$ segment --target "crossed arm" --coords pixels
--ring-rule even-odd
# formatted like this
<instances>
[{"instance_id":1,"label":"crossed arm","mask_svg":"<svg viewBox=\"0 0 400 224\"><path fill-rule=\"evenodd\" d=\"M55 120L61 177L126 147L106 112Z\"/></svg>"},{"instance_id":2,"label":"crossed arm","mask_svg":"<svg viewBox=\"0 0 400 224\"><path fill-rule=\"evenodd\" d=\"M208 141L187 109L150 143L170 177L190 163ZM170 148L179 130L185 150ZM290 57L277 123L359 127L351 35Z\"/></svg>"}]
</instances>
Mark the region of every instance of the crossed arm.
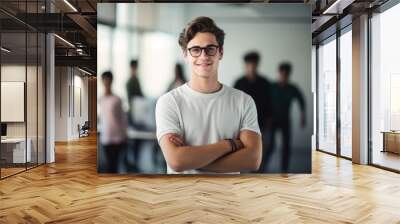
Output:
<instances>
[{"instance_id":1,"label":"crossed arm","mask_svg":"<svg viewBox=\"0 0 400 224\"><path fill-rule=\"evenodd\" d=\"M162 137L160 141L160 145L169 167L178 172L193 169L200 169L205 171L218 172L229 172L252 171L258 170L261 162L262 152L262 147L261 136L254 132L248 130L244 130L240 132L239 139L234 140L240 149L230 154L230 143L226 140L221 140L213 144L197 146L190 146L186 145L182 138L175 134L167 134Z\"/></svg>"}]
</instances>

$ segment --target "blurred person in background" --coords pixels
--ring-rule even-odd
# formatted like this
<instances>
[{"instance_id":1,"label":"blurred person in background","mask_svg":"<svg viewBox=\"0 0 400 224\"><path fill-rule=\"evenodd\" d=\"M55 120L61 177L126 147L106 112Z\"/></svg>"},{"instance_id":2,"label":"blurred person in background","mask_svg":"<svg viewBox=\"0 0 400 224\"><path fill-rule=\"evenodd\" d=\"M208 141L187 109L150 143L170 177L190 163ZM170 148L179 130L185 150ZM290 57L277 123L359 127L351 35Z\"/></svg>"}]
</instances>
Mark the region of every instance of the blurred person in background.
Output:
<instances>
[{"instance_id":1,"label":"blurred person in background","mask_svg":"<svg viewBox=\"0 0 400 224\"><path fill-rule=\"evenodd\" d=\"M102 73L102 76L101 76L105 91L104 95L100 98L99 102L100 108L100 123L102 128L100 135L100 142L104 150L106 156L107 166L107 172L118 173L118 167L123 158L124 152L126 148L127 138L127 121L125 112L123 111L121 99L117 96L113 94L112 89L113 74L109 71Z\"/></svg>"},{"instance_id":2,"label":"blurred person in background","mask_svg":"<svg viewBox=\"0 0 400 224\"><path fill-rule=\"evenodd\" d=\"M225 34L210 17L197 17L184 28L179 37L179 44L182 50L184 58L191 70L191 78L189 82L165 94L158 99L156 107L156 115L157 137L167 163L167 173L238 173L244 171L258 171L261 160L262 147L261 136L258 124L256 107L253 99L247 94L241 91L222 84L218 80L218 71L219 63L223 56L224 49L223 47Z\"/></svg>"},{"instance_id":3,"label":"blurred person in background","mask_svg":"<svg viewBox=\"0 0 400 224\"><path fill-rule=\"evenodd\" d=\"M168 92L169 91L178 87L186 83L187 82L184 74L182 65L178 63L175 66L175 75L174 79L171 83L168 88Z\"/></svg>"},{"instance_id":4,"label":"blurred person in background","mask_svg":"<svg viewBox=\"0 0 400 224\"><path fill-rule=\"evenodd\" d=\"M139 60L130 60L130 68L131 74L129 79L126 85L127 94L129 107L128 115L128 119L129 125L135 129L140 130L144 130L143 124L135 122L135 115L134 110L135 112L134 97L143 97L143 95L138 77L138 66ZM138 165L141 152L141 148L144 142L140 139L134 139L130 144L130 149L133 149L134 163L134 170L136 170ZM127 152L131 155L132 150Z\"/></svg>"},{"instance_id":5,"label":"blurred person in background","mask_svg":"<svg viewBox=\"0 0 400 224\"><path fill-rule=\"evenodd\" d=\"M270 94L271 84L263 75L259 74L258 70L258 66L260 61L260 56L258 52L253 51L246 54L243 58L245 65L245 73L243 77L238 79L234 84L234 88L241 90L248 94L254 99L257 109L258 121L261 132L263 135L263 159L260 167L260 171L264 170L265 162L265 157L268 143L269 139L265 137L269 136L268 132L271 127L271 103Z\"/></svg>"},{"instance_id":6,"label":"blurred person in background","mask_svg":"<svg viewBox=\"0 0 400 224\"><path fill-rule=\"evenodd\" d=\"M129 79L126 85L127 94L129 107L129 114L130 112L129 120L130 124L134 126L135 125L133 121L133 101L134 97L143 97L143 95L138 77L138 72L137 74L138 68L138 60L131 60L130 64L130 68L131 74Z\"/></svg>"},{"instance_id":7,"label":"blurred person in background","mask_svg":"<svg viewBox=\"0 0 400 224\"><path fill-rule=\"evenodd\" d=\"M265 161L267 165L271 156L275 149L275 132L281 131L282 141L281 171L285 173L289 172L289 163L291 155L291 124L290 113L293 102L297 100L299 104L301 113L300 120L301 127L304 128L306 124L306 120L305 101L303 95L297 86L289 81L292 71L292 65L288 62L283 62L278 67L279 78L277 82L272 84L271 92L272 106L272 114L273 120L270 135L271 140L267 150L266 161Z\"/></svg>"}]
</instances>

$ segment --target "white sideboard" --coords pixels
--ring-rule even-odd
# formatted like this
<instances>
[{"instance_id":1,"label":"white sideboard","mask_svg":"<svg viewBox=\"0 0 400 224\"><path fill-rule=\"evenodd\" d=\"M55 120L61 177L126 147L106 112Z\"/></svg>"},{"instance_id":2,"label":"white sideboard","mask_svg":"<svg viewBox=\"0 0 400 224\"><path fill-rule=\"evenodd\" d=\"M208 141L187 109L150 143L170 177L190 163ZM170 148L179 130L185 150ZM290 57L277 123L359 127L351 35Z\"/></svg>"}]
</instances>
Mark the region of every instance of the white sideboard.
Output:
<instances>
[{"instance_id":1,"label":"white sideboard","mask_svg":"<svg viewBox=\"0 0 400 224\"><path fill-rule=\"evenodd\" d=\"M1 144L3 145L7 145L7 147L13 147L13 151L12 156L13 160L11 161L14 163L21 163L30 162L33 160L31 159L32 155L31 151L32 145L32 140L29 138L27 138L27 142L26 153L25 155L25 138L8 138L4 139L1 139Z\"/></svg>"}]
</instances>

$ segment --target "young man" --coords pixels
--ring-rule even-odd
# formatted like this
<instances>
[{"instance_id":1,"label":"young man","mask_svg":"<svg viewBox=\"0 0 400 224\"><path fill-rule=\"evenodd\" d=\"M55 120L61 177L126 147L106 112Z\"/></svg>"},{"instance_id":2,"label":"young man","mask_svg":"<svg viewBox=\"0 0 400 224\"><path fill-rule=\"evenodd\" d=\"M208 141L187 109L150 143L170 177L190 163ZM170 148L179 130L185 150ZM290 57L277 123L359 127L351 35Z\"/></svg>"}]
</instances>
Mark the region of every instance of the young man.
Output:
<instances>
[{"instance_id":1,"label":"young man","mask_svg":"<svg viewBox=\"0 0 400 224\"><path fill-rule=\"evenodd\" d=\"M138 60L131 60L130 63L130 68L131 74L129 79L126 85L127 95L128 96L129 112L130 116L129 117L128 116L130 125L134 126L134 120L133 115L134 117L133 110L133 101L134 97L143 97L143 92L142 94L141 86L139 81L137 72L138 68Z\"/></svg>"},{"instance_id":2,"label":"young man","mask_svg":"<svg viewBox=\"0 0 400 224\"><path fill-rule=\"evenodd\" d=\"M141 87L140 82L138 78L138 71L139 61L137 60L131 60L130 63L130 77L127 83L126 84L126 88L129 108L128 115L129 113L128 120L129 125L135 129L141 130L144 128L142 124L138 124L135 120L134 108L133 101L135 97L143 97L143 93ZM133 141L134 145L133 151L135 164L137 166L139 162L141 155L142 146L144 141L140 139L136 139Z\"/></svg>"},{"instance_id":3,"label":"young man","mask_svg":"<svg viewBox=\"0 0 400 224\"><path fill-rule=\"evenodd\" d=\"M224 32L216 26L213 20L207 17L198 17L189 23L180 35L179 42L184 57L191 70L191 81L167 93L158 99L156 110L157 137L167 163L167 173L238 173L242 171L254 171L260 167L262 149L261 136L258 124L256 107L254 102L250 96L239 90L221 84L218 80L218 72L219 62L223 56Z\"/></svg>"},{"instance_id":4,"label":"young man","mask_svg":"<svg viewBox=\"0 0 400 224\"><path fill-rule=\"evenodd\" d=\"M244 76L240 78L235 82L234 87L238 89L243 91L248 94L254 99L257 109L258 121L263 138L263 157L262 162L260 168L260 172L266 169L263 167L267 164L264 163L265 159L264 157L267 153L267 148L265 147L270 140L264 137L268 137L272 122L271 113L271 100L270 98L271 84L263 75L259 74L258 70L258 66L260 61L260 56L257 52L253 51L246 54L243 59L245 64L245 72Z\"/></svg>"},{"instance_id":5,"label":"young man","mask_svg":"<svg viewBox=\"0 0 400 224\"><path fill-rule=\"evenodd\" d=\"M257 112L260 129L262 134L268 124L266 123L271 121L271 111L270 107L271 103L270 94L271 83L264 76L259 74L258 67L260 59L260 55L256 52L248 52L243 58L245 65L245 72L244 76L240 78L235 82L234 87L238 89L243 91L251 96L255 102L257 108Z\"/></svg>"},{"instance_id":6,"label":"young man","mask_svg":"<svg viewBox=\"0 0 400 224\"><path fill-rule=\"evenodd\" d=\"M130 63L131 75L128 81L126 86L129 103L129 106L132 102L133 97L137 96L142 97L143 95L138 77L137 71L138 69L138 60L131 60Z\"/></svg>"},{"instance_id":7,"label":"young man","mask_svg":"<svg viewBox=\"0 0 400 224\"><path fill-rule=\"evenodd\" d=\"M108 172L117 173L121 155L122 155L126 147L127 137L127 121L126 116L122 108L121 99L117 96L112 93L112 85L113 77L112 72L108 71L103 73L101 77L103 82L104 88L104 95L101 97L99 102L100 106L100 121L101 127L100 138L100 142L102 145L105 152L107 162Z\"/></svg>"},{"instance_id":8,"label":"young man","mask_svg":"<svg viewBox=\"0 0 400 224\"><path fill-rule=\"evenodd\" d=\"M275 133L280 130L282 134L282 147L281 168L281 172L285 173L289 173L289 164L291 156L291 150L290 146L291 142L291 124L290 113L293 102L297 100L300 107L301 114L300 125L304 128L306 124L306 120L305 101L303 96L298 87L289 81L292 70L292 66L289 62L284 62L279 65L278 71L279 73L279 80L271 86L271 94L273 113L273 120L270 135L271 140L264 158L265 163L268 164L271 156L273 154L275 147Z\"/></svg>"}]
</instances>

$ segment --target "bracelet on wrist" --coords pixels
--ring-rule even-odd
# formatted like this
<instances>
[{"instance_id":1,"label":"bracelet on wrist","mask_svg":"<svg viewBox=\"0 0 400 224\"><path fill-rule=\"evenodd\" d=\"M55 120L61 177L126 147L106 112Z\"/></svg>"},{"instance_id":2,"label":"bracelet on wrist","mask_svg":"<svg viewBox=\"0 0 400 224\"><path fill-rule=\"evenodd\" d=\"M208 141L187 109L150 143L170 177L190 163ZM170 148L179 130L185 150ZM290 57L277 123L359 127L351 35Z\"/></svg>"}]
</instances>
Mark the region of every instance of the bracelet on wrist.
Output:
<instances>
[{"instance_id":1,"label":"bracelet on wrist","mask_svg":"<svg viewBox=\"0 0 400 224\"><path fill-rule=\"evenodd\" d=\"M224 140L228 140L228 141L230 145L230 153L234 152L235 150L236 145L235 144L233 140L234 139L228 139L228 138Z\"/></svg>"}]
</instances>

